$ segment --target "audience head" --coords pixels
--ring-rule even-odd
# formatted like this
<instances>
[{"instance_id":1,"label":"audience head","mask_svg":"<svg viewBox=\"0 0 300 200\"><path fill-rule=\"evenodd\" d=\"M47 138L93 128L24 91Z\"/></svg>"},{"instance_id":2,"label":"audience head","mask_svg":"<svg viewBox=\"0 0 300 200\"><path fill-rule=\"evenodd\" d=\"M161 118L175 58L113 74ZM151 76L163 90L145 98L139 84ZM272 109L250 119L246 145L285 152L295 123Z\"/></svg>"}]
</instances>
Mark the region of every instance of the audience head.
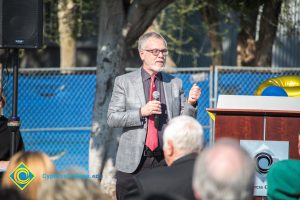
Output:
<instances>
[{"instance_id":1,"label":"audience head","mask_svg":"<svg viewBox=\"0 0 300 200\"><path fill-rule=\"evenodd\" d=\"M46 154L39 152L17 152L11 159L6 171L3 176L2 181L2 187L5 188L9 188L11 187L19 189L15 183L9 178L10 175L16 168L22 162L26 165L31 172L36 176L34 180L25 188L24 189L21 193L24 194L27 199L36 199L36 196L38 188L42 182L43 180L43 174L52 174L56 172L55 166L54 165L50 159Z\"/></svg>"},{"instance_id":2,"label":"audience head","mask_svg":"<svg viewBox=\"0 0 300 200\"><path fill-rule=\"evenodd\" d=\"M238 141L231 139L221 139L212 146L204 150L199 156L195 164L193 182L193 188L197 199L206 200L220 200L224 199L229 200L247 200L251 198L253 194L253 190L255 174L255 168L254 161L246 151L239 145Z\"/></svg>"},{"instance_id":3,"label":"audience head","mask_svg":"<svg viewBox=\"0 0 300 200\"><path fill-rule=\"evenodd\" d=\"M108 196L101 192L100 186L97 183L97 182L82 176L80 179L80 175L82 173L77 171L72 170L68 170L60 174L61 177L44 181L38 193L38 199L43 200L100 200L107 200L111 199ZM66 178L62 177L66 175Z\"/></svg>"},{"instance_id":4,"label":"audience head","mask_svg":"<svg viewBox=\"0 0 300 200\"><path fill-rule=\"evenodd\" d=\"M197 120L189 116L182 115L174 118L169 122L164 132L163 138L164 144L163 146L165 159L168 165L170 165L177 159L185 155L190 153L197 152L203 148L203 129Z\"/></svg>"}]
</instances>

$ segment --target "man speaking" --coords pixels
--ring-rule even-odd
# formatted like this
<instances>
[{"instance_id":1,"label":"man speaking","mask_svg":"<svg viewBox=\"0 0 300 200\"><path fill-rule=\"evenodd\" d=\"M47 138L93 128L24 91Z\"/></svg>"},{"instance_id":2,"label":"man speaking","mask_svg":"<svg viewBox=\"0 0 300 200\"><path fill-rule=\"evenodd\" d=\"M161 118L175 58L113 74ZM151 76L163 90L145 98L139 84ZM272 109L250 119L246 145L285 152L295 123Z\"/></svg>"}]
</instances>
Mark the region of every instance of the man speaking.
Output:
<instances>
[{"instance_id":1,"label":"man speaking","mask_svg":"<svg viewBox=\"0 0 300 200\"><path fill-rule=\"evenodd\" d=\"M116 159L116 165L117 171L116 176L117 180L116 187L117 199L121 200L127 191L127 184L134 174L137 174L144 170L166 165L162 150L163 143L162 138L164 128L170 119L181 114L195 116L196 106L201 93L200 89L195 83L191 88L188 99L184 97L181 80L161 71L165 67L166 57L168 53L166 40L159 34L154 32L150 32L143 35L139 38L138 45L139 55L143 63L141 68L133 72L116 77L112 95L107 114L107 122L110 127L124 128L120 139ZM156 91L160 92L158 97L153 95ZM155 123L158 118L159 123Z\"/></svg>"}]
</instances>

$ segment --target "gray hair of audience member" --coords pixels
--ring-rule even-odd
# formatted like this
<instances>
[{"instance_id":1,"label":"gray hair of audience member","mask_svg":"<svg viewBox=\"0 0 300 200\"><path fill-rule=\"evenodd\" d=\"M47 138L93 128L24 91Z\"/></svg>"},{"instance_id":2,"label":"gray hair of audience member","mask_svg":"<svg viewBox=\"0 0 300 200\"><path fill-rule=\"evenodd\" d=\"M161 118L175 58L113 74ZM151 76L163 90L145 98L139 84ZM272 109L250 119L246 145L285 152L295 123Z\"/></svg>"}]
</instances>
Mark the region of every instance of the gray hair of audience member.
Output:
<instances>
[{"instance_id":1,"label":"gray hair of audience member","mask_svg":"<svg viewBox=\"0 0 300 200\"><path fill-rule=\"evenodd\" d=\"M148 32L146 33L141 36L140 37L138 41L138 50L140 51L144 49L144 45L146 41L150 38L154 38L161 39L164 41L166 47L167 47L167 43L163 36L161 34L154 32Z\"/></svg>"},{"instance_id":2,"label":"gray hair of audience member","mask_svg":"<svg viewBox=\"0 0 300 200\"><path fill-rule=\"evenodd\" d=\"M253 190L255 174L255 167L254 160L250 156L247 151L242 148L236 140L225 138L219 140L213 145L202 152L197 159L195 165L193 179L193 187L196 198L203 200L224 200L222 199L231 200L249 200L253 195Z\"/></svg>"},{"instance_id":3,"label":"gray hair of audience member","mask_svg":"<svg viewBox=\"0 0 300 200\"><path fill-rule=\"evenodd\" d=\"M88 200L111 200L108 196L101 191L100 187L97 182L93 180L88 178L87 176L82 176L84 175L82 171L75 169L70 169L72 170L67 170L59 174L55 177L53 179L45 180L41 186L38 192L38 199L41 200L83 200L81 199Z\"/></svg>"},{"instance_id":4,"label":"gray hair of audience member","mask_svg":"<svg viewBox=\"0 0 300 200\"><path fill-rule=\"evenodd\" d=\"M203 129L200 123L195 119L189 116L182 115L174 118L170 120L165 130L163 135L164 147L165 148L169 140L173 141L174 147L175 148L185 153L186 154L194 152L197 152L203 148L203 142L204 144L203 135Z\"/></svg>"}]
</instances>

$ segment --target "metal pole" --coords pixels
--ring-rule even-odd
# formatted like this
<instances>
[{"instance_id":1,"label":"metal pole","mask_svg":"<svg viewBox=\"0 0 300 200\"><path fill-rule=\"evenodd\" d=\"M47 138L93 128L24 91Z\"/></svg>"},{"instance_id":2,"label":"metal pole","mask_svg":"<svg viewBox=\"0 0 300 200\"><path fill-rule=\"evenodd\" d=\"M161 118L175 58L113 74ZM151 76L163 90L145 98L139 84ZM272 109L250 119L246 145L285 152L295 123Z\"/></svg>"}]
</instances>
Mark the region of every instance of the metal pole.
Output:
<instances>
[{"instance_id":1,"label":"metal pole","mask_svg":"<svg viewBox=\"0 0 300 200\"><path fill-rule=\"evenodd\" d=\"M18 115L17 117L18 105L18 78L19 58L19 49L13 49L12 55L12 59L11 61L13 69L13 88L12 107L12 115L10 119L8 121L8 126L10 129L12 133L11 138L11 148L10 155L13 156L16 151L16 134L19 130L20 125L19 120L20 122Z\"/></svg>"}]
</instances>

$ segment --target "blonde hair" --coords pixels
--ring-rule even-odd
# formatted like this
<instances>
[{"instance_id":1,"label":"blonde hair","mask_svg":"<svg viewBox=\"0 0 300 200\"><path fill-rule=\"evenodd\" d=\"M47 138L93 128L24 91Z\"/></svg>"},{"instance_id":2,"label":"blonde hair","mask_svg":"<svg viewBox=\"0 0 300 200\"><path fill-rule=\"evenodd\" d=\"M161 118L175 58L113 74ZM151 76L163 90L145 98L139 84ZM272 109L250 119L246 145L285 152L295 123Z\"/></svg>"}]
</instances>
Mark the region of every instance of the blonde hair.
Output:
<instances>
[{"instance_id":1,"label":"blonde hair","mask_svg":"<svg viewBox=\"0 0 300 200\"><path fill-rule=\"evenodd\" d=\"M37 191L40 184L42 183L43 179L43 174L52 174L56 172L56 169L53 163L47 155L41 152L19 152L14 155L10 160L8 167L2 178L2 187L5 188L17 188L17 186L9 177L10 175L21 162L23 162L28 168L36 177L35 178L21 193L23 193L26 198L31 199L37 199Z\"/></svg>"},{"instance_id":2,"label":"blonde hair","mask_svg":"<svg viewBox=\"0 0 300 200\"><path fill-rule=\"evenodd\" d=\"M56 175L61 175L61 178L50 179L41 185L37 194L38 200L113 200L102 191L97 182L84 176L84 173L75 169L70 169Z\"/></svg>"}]
</instances>

